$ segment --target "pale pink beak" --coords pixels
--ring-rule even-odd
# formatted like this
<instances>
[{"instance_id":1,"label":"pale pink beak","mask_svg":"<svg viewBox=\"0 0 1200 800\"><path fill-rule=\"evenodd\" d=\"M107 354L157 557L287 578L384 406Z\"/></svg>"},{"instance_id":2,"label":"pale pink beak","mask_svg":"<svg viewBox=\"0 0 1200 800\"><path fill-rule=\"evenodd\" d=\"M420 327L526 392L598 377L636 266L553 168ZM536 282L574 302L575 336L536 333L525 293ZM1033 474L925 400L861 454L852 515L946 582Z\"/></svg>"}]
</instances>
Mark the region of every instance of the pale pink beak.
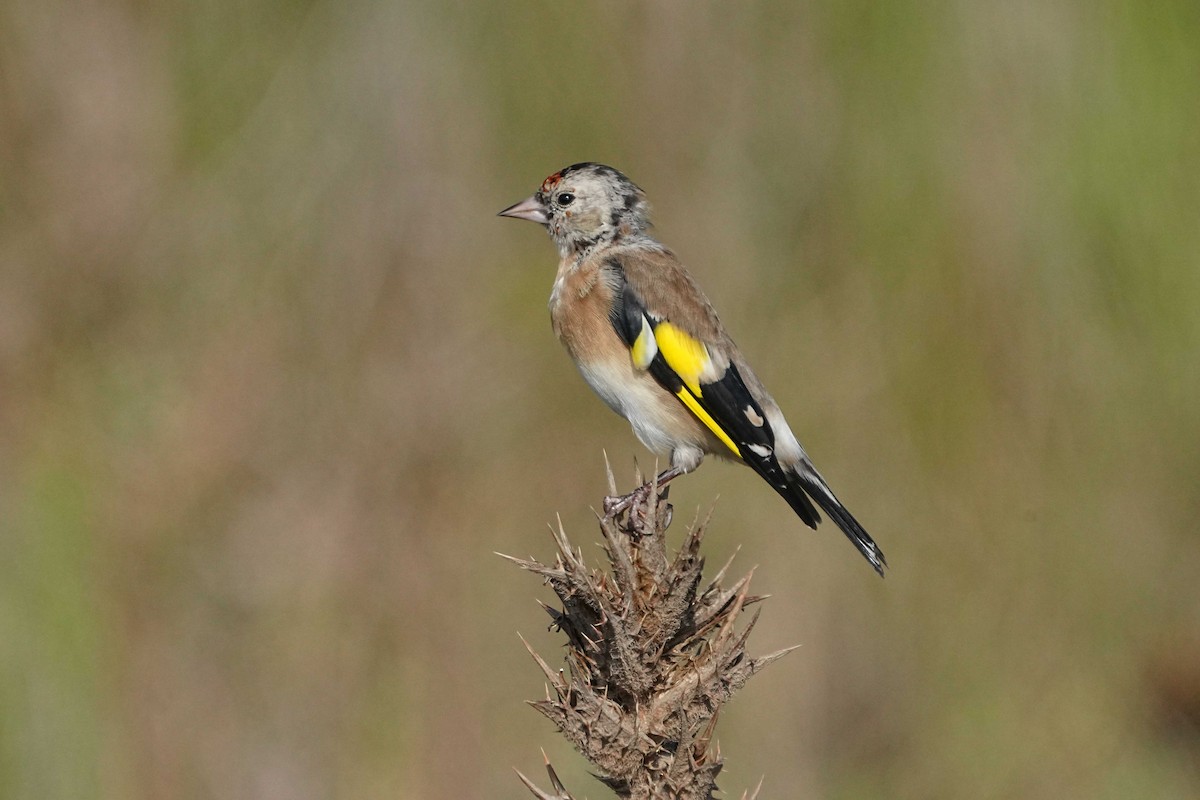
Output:
<instances>
[{"instance_id":1,"label":"pale pink beak","mask_svg":"<svg viewBox=\"0 0 1200 800\"><path fill-rule=\"evenodd\" d=\"M499 212L498 215L531 221L544 225L548 223L548 218L544 206L533 195Z\"/></svg>"}]
</instances>

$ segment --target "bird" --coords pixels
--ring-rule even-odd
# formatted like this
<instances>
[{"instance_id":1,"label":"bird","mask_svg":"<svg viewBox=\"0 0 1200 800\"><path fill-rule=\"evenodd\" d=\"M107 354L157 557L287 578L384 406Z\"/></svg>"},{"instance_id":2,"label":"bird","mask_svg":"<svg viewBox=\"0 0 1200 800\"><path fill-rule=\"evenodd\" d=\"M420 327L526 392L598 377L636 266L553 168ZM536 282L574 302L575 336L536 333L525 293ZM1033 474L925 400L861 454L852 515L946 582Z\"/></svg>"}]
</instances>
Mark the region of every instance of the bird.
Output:
<instances>
[{"instance_id":1,"label":"bird","mask_svg":"<svg viewBox=\"0 0 1200 800\"><path fill-rule=\"evenodd\" d=\"M594 162L580 162L549 175L533 195L498 212L499 216L535 222L546 227L561 256L548 302L553 330L587 383L603 402L629 422L635 435L650 451L669 458L670 467L638 491L666 483L697 468L707 454L744 464L764 479L808 527L817 529L820 506L881 577L887 564L882 550L834 494L796 438L781 411L726 330L709 299L674 253L650 234L649 208L644 191L616 168Z\"/></svg>"}]
</instances>

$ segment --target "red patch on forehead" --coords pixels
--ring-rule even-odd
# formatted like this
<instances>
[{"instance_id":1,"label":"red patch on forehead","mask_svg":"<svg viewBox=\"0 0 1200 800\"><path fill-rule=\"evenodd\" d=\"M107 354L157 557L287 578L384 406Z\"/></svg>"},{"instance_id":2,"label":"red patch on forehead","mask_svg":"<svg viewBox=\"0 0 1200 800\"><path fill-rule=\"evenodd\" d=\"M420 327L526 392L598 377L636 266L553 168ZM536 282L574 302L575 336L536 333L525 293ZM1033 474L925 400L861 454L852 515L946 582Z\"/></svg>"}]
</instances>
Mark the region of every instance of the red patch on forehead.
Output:
<instances>
[{"instance_id":1,"label":"red patch on forehead","mask_svg":"<svg viewBox=\"0 0 1200 800\"><path fill-rule=\"evenodd\" d=\"M543 182L541 188L543 192L547 192L561 180L562 175L561 171L548 176Z\"/></svg>"}]
</instances>

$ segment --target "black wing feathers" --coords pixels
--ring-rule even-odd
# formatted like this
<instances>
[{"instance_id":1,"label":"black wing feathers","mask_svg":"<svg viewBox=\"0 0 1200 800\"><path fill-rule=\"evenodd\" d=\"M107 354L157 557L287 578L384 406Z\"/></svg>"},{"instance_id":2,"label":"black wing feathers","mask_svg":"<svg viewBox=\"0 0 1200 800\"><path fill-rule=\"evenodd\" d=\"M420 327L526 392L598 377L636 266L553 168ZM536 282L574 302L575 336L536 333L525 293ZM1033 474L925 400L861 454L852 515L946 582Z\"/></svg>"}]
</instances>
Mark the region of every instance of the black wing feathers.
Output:
<instances>
[{"instance_id":1,"label":"black wing feathers","mask_svg":"<svg viewBox=\"0 0 1200 800\"><path fill-rule=\"evenodd\" d=\"M743 381L735 365L731 363L723 376L716 382L701 385L702 396L698 401L738 445L743 460L782 496L806 525L815 529L821 518L808 497L796 488L793 477L784 471L774 453L774 435L760 405L756 402ZM755 426L752 416L763 423Z\"/></svg>"},{"instance_id":2,"label":"black wing feathers","mask_svg":"<svg viewBox=\"0 0 1200 800\"><path fill-rule=\"evenodd\" d=\"M753 444L774 450L774 435L758 402L752 396L735 365L731 363L722 377L713 383L700 383L701 394L700 403L742 449L749 449L745 445ZM751 418L761 421L761 425L755 425Z\"/></svg>"},{"instance_id":3,"label":"black wing feathers","mask_svg":"<svg viewBox=\"0 0 1200 800\"><path fill-rule=\"evenodd\" d=\"M607 262L606 267L615 278L614 299L609 315L610 321L619 336L628 347L632 347L642 330L642 320L646 313L644 306L626 280L624 271L619 262L614 259Z\"/></svg>"},{"instance_id":4,"label":"black wing feathers","mask_svg":"<svg viewBox=\"0 0 1200 800\"><path fill-rule=\"evenodd\" d=\"M803 470L785 471L774 453L775 437L762 408L749 390L735 364L730 363L722 376L714 382L700 384L700 395L694 398L737 446L742 460L764 479L782 497L805 524L815 529L821 519L813 500L824 510L881 576L886 562L882 552L865 530L841 503L815 471L809 474ZM653 330L662 320L651 314L628 281L620 261L613 259L605 264L614 281L614 300L610 313L610 321L617 335L631 349L643 330L643 320L647 320ZM662 387L676 395L686 386L659 351L648 366L648 371Z\"/></svg>"},{"instance_id":5,"label":"black wing feathers","mask_svg":"<svg viewBox=\"0 0 1200 800\"><path fill-rule=\"evenodd\" d=\"M610 322L627 347L632 347L642 332L643 319L650 321L652 327L657 324L657 320L647 312L641 300L625 279L624 272L619 262L614 259L606 264L617 278L617 284L614 290L614 300L610 313ZM673 394L677 394L683 386L683 382L667 363L661 353L656 353L648 368L650 373L658 383Z\"/></svg>"},{"instance_id":6,"label":"black wing feathers","mask_svg":"<svg viewBox=\"0 0 1200 800\"><path fill-rule=\"evenodd\" d=\"M774 436L762 408L750 392L734 364L730 364L725 373L716 382L700 384L701 395L695 399L738 447L742 460L770 484L789 504L806 525L815 528L821 518L812 503L780 466L774 454ZM606 264L615 279L614 300L610 315L612 325L626 346L631 348L641 333L644 319L654 328L660 321L649 313L635 291L627 281L620 262L614 259ZM661 353L657 353L647 369L658 383L674 395L684 387L683 381L666 362Z\"/></svg>"}]
</instances>

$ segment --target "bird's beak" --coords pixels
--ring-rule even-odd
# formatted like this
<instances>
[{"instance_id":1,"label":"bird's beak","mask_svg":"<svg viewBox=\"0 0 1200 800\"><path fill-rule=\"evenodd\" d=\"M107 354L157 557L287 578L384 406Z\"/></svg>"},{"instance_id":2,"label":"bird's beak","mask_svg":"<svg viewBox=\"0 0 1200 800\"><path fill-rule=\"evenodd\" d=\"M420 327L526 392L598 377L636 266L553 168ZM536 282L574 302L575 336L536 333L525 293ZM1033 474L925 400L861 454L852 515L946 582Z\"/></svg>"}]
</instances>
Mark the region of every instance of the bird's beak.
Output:
<instances>
[{"instance_id":1,"label":"bird's beak","mask_svg":"<svg viewBox=\"0 0 1200 800\"><path fill-rule=\"evenodd\" d=\"M537 200L536 196L531 196L499 212L498 215L531 221L541 224L548 224L548 218L544 206Z\"/></svg>"}]
</instances>

